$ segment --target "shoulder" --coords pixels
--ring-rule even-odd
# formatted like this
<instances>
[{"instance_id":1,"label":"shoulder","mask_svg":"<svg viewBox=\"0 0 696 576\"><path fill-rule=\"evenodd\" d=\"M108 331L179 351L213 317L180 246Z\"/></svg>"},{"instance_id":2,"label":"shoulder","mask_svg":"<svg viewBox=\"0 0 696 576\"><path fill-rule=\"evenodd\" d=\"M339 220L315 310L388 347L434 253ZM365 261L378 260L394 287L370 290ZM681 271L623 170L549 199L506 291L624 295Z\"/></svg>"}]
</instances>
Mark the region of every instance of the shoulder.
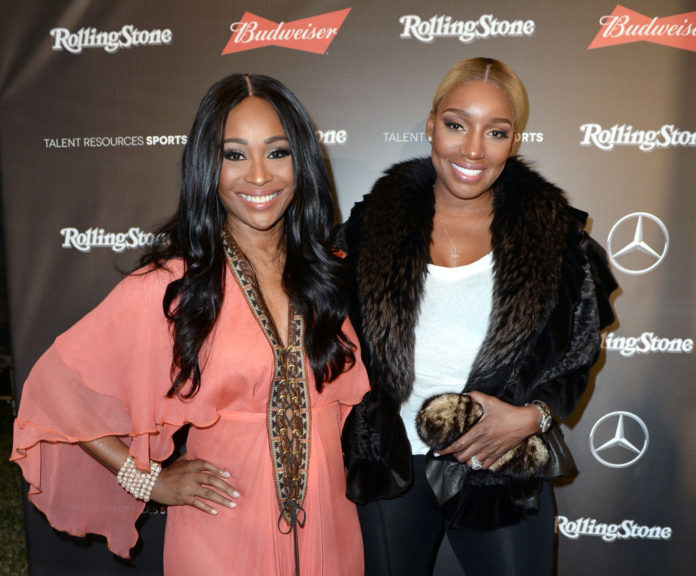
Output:
<instances>
[{"instance_id":1,"label":"shoulder","mask_svg":"<svg viewBox=\"0 0 696 576\"><path fill-rule=\"evenodd\" d=\"M494 246L512 242L512 246L538 246L538 257L551 256L548 249L557 252L565 242L571 219L571 214L565 193L558 187L543 177L524 160L518 157L510 157L494 186L494 219L491 229L494 239ZM554 253L552 257L556 259L560 254Z\"/></svg>"},{"instance_id":2,"label":"shoulder","mask_svg":"<svg viewBox=\"0 0 696 576\"><path fill-rule=\"evenodd\" d=\"M564 191L554 183L548 180L537 171L531 162L519 156L514 156L509 158L502 173L496 182L494 189L496 193L496 203L508 208L521 210L527 212L539 211L542 216L545 211L566 212L569 205Z\"/></svg>"},{"instance_id":3,"label":"shoulder","mask_svg":"<svg viewBox=\"0 0 696 576\"><path fill-rule=\"evenodd\" d=\"M407 200L414 196L419 194L425 189L431 189L435 179L435 172L429 157L413 159L395 164L388 168L375 183L369 193L364 196L362 200L356 204L351 212L350 220L360 216L374 205L390 205L394 202L403 199Z\"/></svg>"},{"instance_id":4,"label":"shoulder","mask_svg":"<svg viewBox=\"0 0 696 576\"><path fill-rule=\"evenodd\" d=\"M115 286L98 307L116 310L130 307L144 311L147 307L157 305L160 311L166 289L171 282L182 277L184 270L184 264L181 259L169 260L161 268L150 264L139 268L130 273Z\"/></svg>"},{"instance_id":5,"label":"shoulder","mask_svg":"<svg viewBox=\"0 0 696 576\"><path fill-rule=\"evenodd\" d=\"M166 261L162 265L158 267L153 264L149 264L139 267L128 275L122 282L129 283L156 284L168 284L172 281L181 278L185 271L185 265L183 259L179 258L175 258Z\"/></svg>"},{"instance_id":6,"label":"shoulder","mask_svg":"<svg viewBox=\"0 0 696 576\"><path fill-rule=\"evenodd\" d=\"M171 261L159 268L148 266L136 270L121 280L101 302L55 340L62 357L74 356L74 351L82 347L88 350L103 348L125 349L134 342L147 342L150 347L155 342L169 343L169 325L164 312L163 301L167 287L171 281L180 277L183 271L183 262Z\"/></svg>"},{"instance_id":7,"label":"shoulder","mask_svg":"<svg viewBox=\"0 0 696 576\"><path fill-rule=\"evenodd\" d=\"M365 196L365 200L389 204L403 199L407 201L421 195L423 191L431 189L435 181L436 174L430 157L422 157L413 159L395 164L388 168L375 183L370 193Z\"/></svg>"},{"instance_id":8,"label":"shoulder","mask_svg":"<svg viewBox=\"0 0 696 576\"><path fill-rule=\"evenodd\" d=\"M421 225L419 217L430 213L434 204L432 189L435 179L435 173L430 157L421 157L398 163L390 166L375 183L370 191L352 209L348 220L339 228L341 240L351 247L360 235L361 228L369 228L378 231L396 230L402 226Z\"/></svg>"}]
</instances>

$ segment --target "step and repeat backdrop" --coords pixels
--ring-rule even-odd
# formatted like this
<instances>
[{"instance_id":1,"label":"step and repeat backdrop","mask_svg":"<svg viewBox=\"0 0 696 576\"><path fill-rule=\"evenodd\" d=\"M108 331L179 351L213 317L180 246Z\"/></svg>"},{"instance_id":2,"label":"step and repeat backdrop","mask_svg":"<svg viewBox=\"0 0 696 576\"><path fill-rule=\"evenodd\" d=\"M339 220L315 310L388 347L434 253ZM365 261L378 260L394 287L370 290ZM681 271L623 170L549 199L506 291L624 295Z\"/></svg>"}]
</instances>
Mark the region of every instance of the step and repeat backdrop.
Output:
<instances>
[{"instance_id":1,"label":"step and repeat backdrop","mask_svg":"<svg viewBox=\"0 0 696 576\"><path fill-rule=\"evenodd\" d=\"M456 61L475 56L497 57L513 67L526 85L532 105L529 119L518 152L567 192L572 204L591 213L590 232L607 250L621 290L613 302L619 320L605 332L602 358L580 409L567 424L566 437L579 467L576 477L556 487L558 575L691 574L696 566L696 384L695 380L696 294L696 14L694 1L661 0L513 1L400 1L300 0L289 2L227 0L155 1L62 0L14 2L2 0L0 24L0 173L17 398L30 367L55 337L100 301L152 241L152 230L176 208L181 153L199 100L211 83L233 71L276 76L298 95L312 115L330 167L341 219L391 163L430 153L423 133L431 99L442 76ZM167 509L151 506L142 517L142 540L132 565L112 557L101 540L74 539L54 532L40 513L26 505L26 526L31 574L158 574L161 570L161 541ZM445 544L435 574L461 575Z\"/></svg>"}]
</instances>

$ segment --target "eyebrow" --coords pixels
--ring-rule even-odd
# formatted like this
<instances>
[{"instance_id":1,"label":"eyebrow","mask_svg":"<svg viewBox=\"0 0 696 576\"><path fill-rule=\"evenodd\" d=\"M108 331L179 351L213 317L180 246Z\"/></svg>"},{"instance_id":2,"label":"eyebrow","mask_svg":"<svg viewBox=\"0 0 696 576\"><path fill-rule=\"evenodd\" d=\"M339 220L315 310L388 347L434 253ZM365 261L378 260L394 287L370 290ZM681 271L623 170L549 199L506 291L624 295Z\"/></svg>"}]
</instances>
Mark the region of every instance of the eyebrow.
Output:
<instances>
[{"instance_id":1,"label":"eyebrow","mask_svg":"<svg viewBox=\"0 0 696 576\"><path fill-rule=\"evenodd\" d=\"M513 122L509 118L501 117L493 117L488 119L488 122L497 123L504 123L508 124L512 126ZM473 116L467 111L462 109L456 108L449 108L445 110L444 109L443 113L447 112L451 112L462 115L468 117Z\"/></svg>"},{"instance_id":2,"label":"eyebrow","mask_svg":"<svg viewBox=\"0 0 696 576\"><path fill-rule=\"evenodd\" d=\"M288 138L284 135L277 136L273 136L263 141L266 145L275 143L279 141L284 141L289 142ZM226 143L236 143L244 145L248 145L248 140L240 138L229 138L223 140L223 144Z\"/></svg>"}]
</instances>

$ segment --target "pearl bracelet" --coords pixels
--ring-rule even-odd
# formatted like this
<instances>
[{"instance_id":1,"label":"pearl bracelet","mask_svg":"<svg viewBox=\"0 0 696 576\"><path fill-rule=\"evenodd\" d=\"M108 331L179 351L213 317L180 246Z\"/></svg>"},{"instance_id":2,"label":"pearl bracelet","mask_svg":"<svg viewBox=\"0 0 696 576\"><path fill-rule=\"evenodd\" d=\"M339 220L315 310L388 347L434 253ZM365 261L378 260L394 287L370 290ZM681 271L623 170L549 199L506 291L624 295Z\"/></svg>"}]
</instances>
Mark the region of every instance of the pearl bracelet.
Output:
<instances>
[{"instance_id":1,"label":"pearl bracelet","mask_svg":"<svg viewBox=\"0 0 696 576\"><path fill-rule=\"evenodd\" d=\"M160 463L150 460L150 473L141 472L137 468L135 462L131 455L128 456L117 474L117 481L123 488L137 499L148 502L153 488L162 469Z\"/></svg>"}]
</instances>

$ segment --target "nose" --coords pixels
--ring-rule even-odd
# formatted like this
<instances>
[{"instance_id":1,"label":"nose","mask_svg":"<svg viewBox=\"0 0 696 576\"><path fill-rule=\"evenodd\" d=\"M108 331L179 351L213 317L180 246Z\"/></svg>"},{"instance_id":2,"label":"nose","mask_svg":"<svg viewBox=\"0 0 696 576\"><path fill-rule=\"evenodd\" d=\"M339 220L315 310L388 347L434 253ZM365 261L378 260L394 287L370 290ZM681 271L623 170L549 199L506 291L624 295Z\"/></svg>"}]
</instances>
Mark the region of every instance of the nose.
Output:
<instances>
[{"instance_id":1,"label":"nose","mask_svg":"<svg viewBox=\"0 0 696 576\"><path fill-rule=\"evenodd\" d=\"M246 182L259 186L263 185L272 179L272 176L267 168L264 159L250 159L249 169L245 177Z\"/></svg>"},{"instance_id":2,"label":"nose","mask_svg":"<svg viewBox=\"0 0 696 576\"><path fill-rule=\"evenodd\" d=\"M477 130L467 135L461 147L461 154L471 160L475 160L483 158L485 154L485 148L482 135Z\"/></svg>"}]
</instances>

